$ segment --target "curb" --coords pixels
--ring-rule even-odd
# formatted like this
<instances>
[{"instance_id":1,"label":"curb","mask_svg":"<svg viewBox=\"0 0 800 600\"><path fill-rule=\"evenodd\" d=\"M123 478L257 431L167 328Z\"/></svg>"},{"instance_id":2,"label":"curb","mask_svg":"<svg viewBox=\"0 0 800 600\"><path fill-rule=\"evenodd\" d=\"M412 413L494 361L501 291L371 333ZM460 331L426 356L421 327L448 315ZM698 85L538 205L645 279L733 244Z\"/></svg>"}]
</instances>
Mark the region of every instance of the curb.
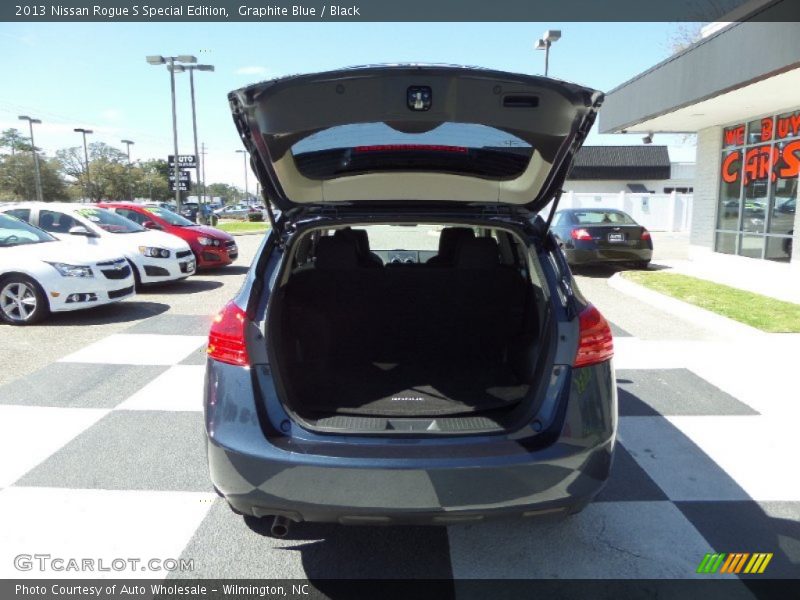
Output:
<instances>
[{"instance_id":1,"label":"curb","mask_svg":"<svg viewBox=\"0 0 800 600\"><path fill-rule=\"evenodd\" d=\"M269 232L269 229L267 229L263 231L245 232L240 232L234 233L227 232L225 233L229 233L229 235L238 236L262 235L263 235Z\"/></svg>"},{"instance_id":2,"label":"curb","mask_svg":"<svg viewBox=\"0 0 800 600\"><path fill-rule=\"evenodd\" d=\"M760 337L769 335L768 333L729 318L655 291L624 279L618 271L608 281L609 285L621 292L692 323L698 326L726 335L737 337Z\"/></svg>"}]
</instances>

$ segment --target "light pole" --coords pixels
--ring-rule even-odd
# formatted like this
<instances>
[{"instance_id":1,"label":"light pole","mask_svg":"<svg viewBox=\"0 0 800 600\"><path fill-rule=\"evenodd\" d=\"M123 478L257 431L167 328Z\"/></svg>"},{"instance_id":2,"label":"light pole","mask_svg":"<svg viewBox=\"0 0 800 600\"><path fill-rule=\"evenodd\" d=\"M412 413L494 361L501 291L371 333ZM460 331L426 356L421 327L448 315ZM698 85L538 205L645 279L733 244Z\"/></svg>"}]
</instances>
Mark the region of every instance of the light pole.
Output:
<instances>
[{"instance_id":1,"label":"light pole","mask_svg":"<svg viewBox=\"0 0 800 600\"><path fill-rule=\"evenodd\" d=\"M86 129L82 128L75 128L74 131L82 134L83 138L84 153L85 159L85 163L87 186L87 198L90 202L92 201L91 194L91 182L89 168L89 163L88 150L86 138L86 134L92 134L93 130Z\"/></svg>"},{"instance_id":2,"label":"light pole","mask_svg":"<svg viewBox=\"0 0 800 600\"><path fill-rule=\"evenodd\" d=\"M146 57L147 62L152 65L159 65L166 64L170 75L171 100L173 128L174 176L175 198L178 213L181 209L180 182L180 171L178 161L178 141L175 91L175 80L174 75L176 71L183 71L183 65L176 65L175 62L188 63L197 63L196 57L189 55L183 55L166 57L158 55Z\"/></svg>"},{"instance_id":3,"label":"light pole","mask_svg":"<svg viewBox=\"0 0 800 600\"><path fill-rule=\"evenodd\" d=\"M132 203L134 199L133 194L133 184L131 178L131 163L130 146L136 142L129 140L125 139L120 142L126 144L127 149L128 171L128 183L130 200Z\"/></svg>"},{"instance_id":4,"label":"light pole","mask_svg":"<svg viewBox=\"0 0 800 600\"><path fill-rule=\"evenodd\" d=\"M534 47L537 50L545 50L545 69L544 74L547 78L549 69L549 52L552 44L560 39L561 35L561 30L546 30L543 35L542 38L537 41Z\"/></svg>"},{"instance_id":5,"label":"light pole","mask_svg":"<svg viewBox=\"0 0 800 600\"><path fill-rule=\"evenodd\" d=\"M199 65L185 65L183 70L188 70L190 74L190 86L191 96L192 118L194 142L194 146L197 168L198 191L204 190L204 173L201 169L198 145L194 82L193 76L194 70L214 72L214 65L201 64ZM198 193L198 197L200 208L201 222L205 222L205 217L202 210L203 197Z\"/></svg>"},{"instance_id":6,"label":"light pole","mask_svg":"<svg viewBox=\"0 0 800 600\"><path fill-rule=\"evenodd\" d=\"M33 124L41 124L41 120L32 118L26 115L22 115L18 117L21 120L25 120L29 122L31 142L31 148L34 160L35 174L35 188L38 202L43 202L43 194L40 169L38 155L34 141ZM12 151L13 149L13 143L12 145Z\"/></svg>"},{"instance_id":7,"label":"light pole","mask_svg":"<svg viewBox=\"0 0 800 600\"><path fill-rule=\"evenodd\" d=\"M249 200L249 190L247 172L247 156L248 154L246 150L238 149L235 153L242 153L243 155L244 166L245 186L245 197Z\"/></svg>"}]
</instances>

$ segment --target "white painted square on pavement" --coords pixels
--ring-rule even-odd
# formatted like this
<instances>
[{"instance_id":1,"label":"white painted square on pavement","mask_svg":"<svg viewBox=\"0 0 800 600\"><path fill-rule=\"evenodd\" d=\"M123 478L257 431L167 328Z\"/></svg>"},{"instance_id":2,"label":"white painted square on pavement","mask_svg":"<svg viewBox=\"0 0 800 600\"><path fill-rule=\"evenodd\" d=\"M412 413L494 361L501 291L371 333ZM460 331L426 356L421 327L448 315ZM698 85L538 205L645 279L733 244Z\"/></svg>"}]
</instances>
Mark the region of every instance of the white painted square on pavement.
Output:
<instances>
[{"instance_id":1,"label":"white painted square on pavement","mask_svg":"<svg viewBox=\"0 0 800 600\"><path fill-rule=\"evenodd\" d=\"M164 559L179 559L182 551L213 504L216 495L207 493L177 492L87 490L19 487L0 490L0 514L14 516L4 523L0 546L0 578L159 578L168 574L164 567ZM40 571L35 561L33 570L20 571L15 568L13 558L20 554L49 554L51 559L62 558L64 567L69 559L94 559L95 571L53 570ZM97 571L101 558L108 569L114 559L125 559L125 570ZM147 565L150 559L159 559L159 564ZM135 567L126 559L140 559Z\"/></svg>"},{"instance_id":2,"label":"white painted square on pavement","mask_svg":"<svg viewBox=\"0 0 800 600\"><path fill-rule=\"evenodd\" d=\"M798 456L800 452L796 421L766 416L742 416L730 417L703 416L699 417L669 417L668 419L696 444L731 478L755 501L785 501L800 502L800 477L798 473Z\"/></svg>"},{"instance_id":3,"label":"white painted square on pavement","mask_svg":"<svg viewBox=\"0 0 800 600\"><path fill-rule=\"evenodd\" d=\"M604 502L590 504L582 513L553 522L509 520L451 527L448 531L453 575L455 579L466 578L565 578L612 578L693 578L699 561L710 550L707 542L671 502Z\"/></svg>"},{"instance_id":4,"label":"white painted square on pavement","mask_svg":"<svg viewBox=\"0 0 800 600\"><path fill-rule=\"evenodd\" d=\"M660 417L621 417L619 421L618 440L669 498L674 501L713 500L747 500L749 495L725 471L723 467L719 465L668 419ZM726 416L725 419L742 419L738 416ZM686 419L700 419L693 416Z\"/></svg>"},{"instance_id":5,"label":"white painted square on pavement","mask_svg":"<svg viewBox=\"0 0 800 600\"><path fill-rule=\"evenodd\" d=\"M204 344L208 339L204 336L163 335L155 334L113 334L59 360L59 362L69 362L136 365L173 365L178 363Z\"/></svg>"},{"instance_id":6,"label":"white painted square on pavement","mask_svg":"<svg viewBox=\"0 0 800 600\"><path fill-rule=\"evenodd\" d=\"M170 368L116 407L117 410L153 410L176 411L202 411L202 396L204 380L205 366L196 366L178 365Z\"/></svg>"},{"instance_id":7,"label":"white painted square on pavement","mask_svg":"<svg viewBox=\"0 0 800 600\"><path fill-rule=\"evenodd\" d=\"M12 484L35 466L42 462L66 444L106 415L110 411L103 409L66 408L17 406L0 406L0 457L0 487L4 487Z\"/></svg>"}]
</instances>

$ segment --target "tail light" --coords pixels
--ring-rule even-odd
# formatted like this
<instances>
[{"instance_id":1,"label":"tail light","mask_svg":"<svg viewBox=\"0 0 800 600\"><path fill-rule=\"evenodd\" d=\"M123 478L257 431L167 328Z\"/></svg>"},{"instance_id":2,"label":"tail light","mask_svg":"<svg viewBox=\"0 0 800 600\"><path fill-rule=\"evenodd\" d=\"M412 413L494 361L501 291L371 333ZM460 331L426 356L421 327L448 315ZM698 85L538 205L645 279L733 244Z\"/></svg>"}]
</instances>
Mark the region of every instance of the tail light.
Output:
<instances>
[{"instance_id":1,"label":"tail light","mask_svg":"<svg viewBox=\"0 0 800 600\"><path fill-rule=\"evenodd\" d=\"M579 313L580 340L578 350L573 365L575 367L591 366L613 358L613 339L609 324L596 307L590 304Z\"/></svg>"},{"instance_id":2,"label":"tail light","mask_svg":"<svg viewBox=\"0 0 800 600\"><path fill-rule=\"evenodd\" d=\"M215 318L211 326L207 351L208 356L221 362L239 366L245 366L249 364L249 360L245 340L246 314L231 300Z\"/></svg>"},{"instance_id":3,"label":"tail light","mask_svg":"<svg viewBox=\"0 0 800 600\"><path fill-rule=\"evenodd\" d=\"M641 236L640 239L643 240L649 240L651 239L651 235L649 231L645 228L642 228Z\"/></svg>"},{"instance_id":4,"label":"tail light","mask_svg":"<svg viewBox=\"0 0 800 600\"><path fill-rule=\"evenodd\" d=\"M573 229L570 234L572 239L579 240L592 240L593 238L586 229L581 228L577 229Z\"/></svg>"}]
</instances>

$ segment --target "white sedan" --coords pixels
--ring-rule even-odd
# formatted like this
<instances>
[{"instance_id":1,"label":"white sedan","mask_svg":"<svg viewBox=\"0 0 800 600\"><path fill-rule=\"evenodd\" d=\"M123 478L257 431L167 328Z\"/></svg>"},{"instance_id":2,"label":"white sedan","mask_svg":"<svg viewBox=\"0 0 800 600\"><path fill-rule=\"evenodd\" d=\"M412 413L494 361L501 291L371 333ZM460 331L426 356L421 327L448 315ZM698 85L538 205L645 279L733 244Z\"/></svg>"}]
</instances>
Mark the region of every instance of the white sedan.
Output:
<instances>
[{"instance_id":1,"label":"white sedan","mask_svg":"<svg viewBox=\"0 0 800 600\"><path fill-rule=\"evenodd\" d=\"M194 273L196 269L195 258L188 244L176 236L162 232L149 230L113 212L89 204L24 202L6 205L0 210L24 220L46 231L63 240L79 243L83 246L106 247L122 254L134 268L134 275L137 285L171 281L185 278Z\"/></svg>"},{"instance_id":2,"label":"white sedan","mask_svg":"<svg viewBox=\"0 0 800 600\"><path fill-rule=\"evenodd\" d=\"M0 214L0 320L15 325L26 325L40 321L51 312L77 310L111 303L134 296L134 279L128 263L121 254L97 248L83 248L63 242L45 232L11 216Z\"/></svg>"}]
</instances>

